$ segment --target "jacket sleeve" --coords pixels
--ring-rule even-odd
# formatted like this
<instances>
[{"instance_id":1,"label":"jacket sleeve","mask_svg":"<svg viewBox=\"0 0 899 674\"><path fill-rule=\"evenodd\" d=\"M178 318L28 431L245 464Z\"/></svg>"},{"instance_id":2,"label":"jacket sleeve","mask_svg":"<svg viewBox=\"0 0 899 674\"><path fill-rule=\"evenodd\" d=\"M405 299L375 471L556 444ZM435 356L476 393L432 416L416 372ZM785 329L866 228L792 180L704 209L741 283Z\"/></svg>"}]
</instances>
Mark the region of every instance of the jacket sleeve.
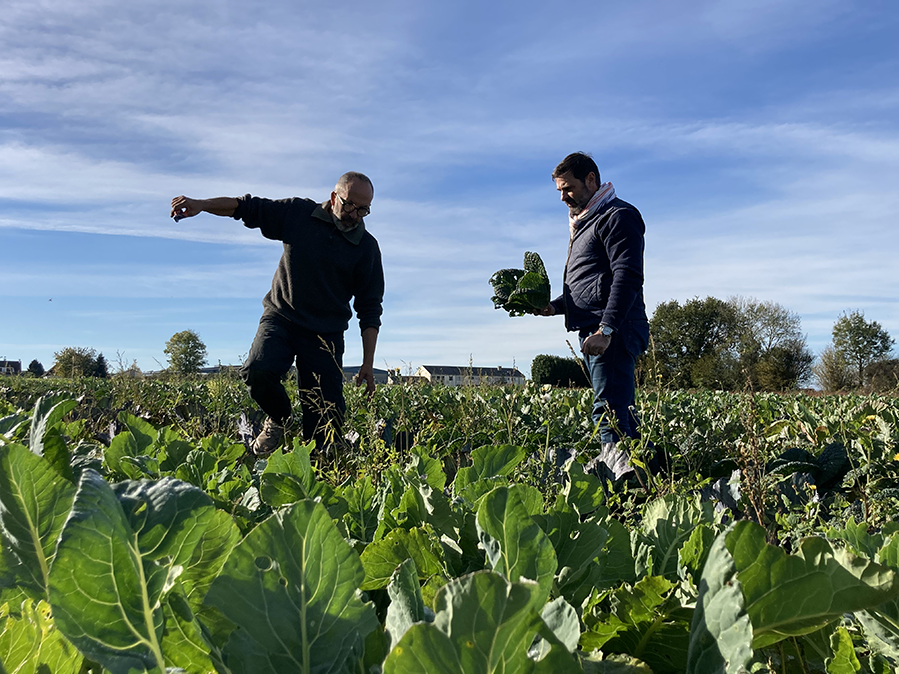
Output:
<instances>
[{"instance_id":1,"label":"jacket sleeve","mask_svg":"<svg viewBox=\"0 0 899 674\"><path fill-rule=\"evenodd\" d=\"M645 226L640 213L633 209L621 209L611 217L608 229L601 238L609 261L612 278L608 299L602 313L602 322L617 331L627 316L643 285L643 263Z\"/></svg>"},{"instance_id":2,"label":"jacket sleeve","mask_svg":"<svg viewBox=\"0 0 899 674\"><path fill-rule=\"evenodd\" d=\"M370 327L380 328L385 283L381 255L377 242L371 237L372 252L357 269L354 280L354 309L359 320L360 332Z\"/></svg>"},{"instance_id":3,"label":"jacket sleeve","mask_svg":"<svg viewBox=\"0 0 899 674\"><path fill-rule=\"evenodd\" d=\"M294 198L278 200L256 197L247 194L237 198L239 204L232 217L243 222L247 228L258 228L264 237L274 240L284 241L285 234L293 212L307 202L314 203L306 199Z\"/></svg>"},{"instance_id":4,"label":"jacket sleeve","mask_svg":"<svg viewBox=\"0 0 899 674\"><path fill-rule=\"evenodd\" d=\"M556 298L550 301L550 303L554 310L556 315L560 315L564 314L565 310L565 306L564 293Z\"/></svg>"}]
</instances>

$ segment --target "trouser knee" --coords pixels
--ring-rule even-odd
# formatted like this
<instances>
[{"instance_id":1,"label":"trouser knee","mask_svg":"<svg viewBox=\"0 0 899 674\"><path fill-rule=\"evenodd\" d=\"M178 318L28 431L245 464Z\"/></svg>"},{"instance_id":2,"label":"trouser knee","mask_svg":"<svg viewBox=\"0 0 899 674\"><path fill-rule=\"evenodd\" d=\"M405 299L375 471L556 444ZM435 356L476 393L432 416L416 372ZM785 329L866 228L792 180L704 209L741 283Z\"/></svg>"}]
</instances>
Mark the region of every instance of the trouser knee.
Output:
<instances>
[{"instance_id":1,"label":"trouser knee","mask_svg":"<svg viewBox=\"0 0 899 674\"><path fill-rule=\"evenodd\" d=\"M256 367L252 363L241 368L240 375L251 397L262 409L268 415L277 421L282 422L291 415L291 406L289 398L281 380L281 376L278 372Z\"/></svg>"},{"instance_id":2,"label":"trouser knee","mask_svg":"<svg viewBox=\"0 0 899 674\"><path fill-rule=\"evenodd\" d=\"M279 374L270 370L256 366L255 364L245 364L240 370L240 376L247 387L251 389L255 387L262 386L280 385L281 378Z\"/></svg>"}]
</instances>

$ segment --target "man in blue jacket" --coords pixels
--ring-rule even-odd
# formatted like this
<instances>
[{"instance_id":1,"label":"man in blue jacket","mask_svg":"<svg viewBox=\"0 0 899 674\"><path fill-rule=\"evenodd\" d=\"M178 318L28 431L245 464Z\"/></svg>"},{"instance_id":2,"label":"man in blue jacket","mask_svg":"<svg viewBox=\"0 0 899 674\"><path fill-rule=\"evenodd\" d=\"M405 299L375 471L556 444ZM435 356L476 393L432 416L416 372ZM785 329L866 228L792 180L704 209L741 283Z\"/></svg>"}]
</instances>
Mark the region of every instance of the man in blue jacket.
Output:
<instances>
[{"instance_id":1,"label":"man in blue jacket","mask_svg":"<svg viewBox=\"0 0 899 674\"><path fill-rule=\"evenodd\" d=\"M252 347L240 372L251 395L268 416L251 449L261 456L273 451L283 442L284 428L292 419L292 405L281 380L296 360L304 439L315 439L320 452L338 437L346 408L343 392L342 358L344 351L344 334L352 317L351 300L359 321L363 348L363 362L356 379L357 386L365 382L370 393L374 391L374 356L380 322L385 281L378 242L365 228L364 217L370 214L374 191L370 178L358 172L344 173L324 203L298 198L271 200L248 195L200 200L179 196L172 200L172 215L177 220L204 212L241 220L247 228L258 228L265 238L282 241L284 250L269 293L263 299L264 310Z\"/></svg>"},{"instance_id":2,"label":"man in blue jacket","mask_svg":"<svg viewBox=\"0 0 899 674\"><path fill-rule=\"evenodd\" d=\"M600 425L601 442L605 445L617 442L620 436L638 437L638 420L635 413L635 361L647 349L649 329L643 297L643 263L645 226L639 211L629 203L617 198L612 183L602 183L597 165L589 155L576 152L566 157L553 171L552 176L563 201L569 208L570 241L562 294L543 309L542 315L564 314L567 331L578 331L580 345L594 388L593 420Z\"/></svg>"}]
</instances>

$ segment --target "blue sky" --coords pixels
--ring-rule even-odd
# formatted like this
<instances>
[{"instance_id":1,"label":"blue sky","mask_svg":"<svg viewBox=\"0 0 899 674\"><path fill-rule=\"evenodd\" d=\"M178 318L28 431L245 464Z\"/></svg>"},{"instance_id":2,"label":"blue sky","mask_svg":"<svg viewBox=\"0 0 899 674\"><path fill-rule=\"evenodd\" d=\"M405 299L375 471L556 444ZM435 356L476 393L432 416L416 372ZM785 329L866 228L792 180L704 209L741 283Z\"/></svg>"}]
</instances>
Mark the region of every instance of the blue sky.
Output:
<instances>
[{"instance_id":1,"label":"blue sky","mask_svg":"<svg viewBox=\"0 0 899 674\"><path fill-rule=\"evenodd\" d=\"M424 364L516 365L526 371L537 353L569 354L560 318L512 317L493 309L488 279L497 268L520 267L527 249L541 253L556 291L560 286L567 241L567 214L549 177L554 165L572 150L590 151L620 197L639 207L647 224L645 293L648 309L671 299L742 296L774 301L800 314L812 350L821 351L840 312L857 308L899 338L899 41L899 6L892 2L779 1L657 2L335 2L273 1L255 6L228 0L128 3L115 0L6 0L0 32L0 189L0 357L52 365L54 352L68 346L89 347L149 371L165 365L164 344L177 331L193 328L206 343L210 362L239 363L249 349L281 248L234 220L205 215L175 224L168 216L171 197L238 195L326 198L341 172L359 169L372 177L377 191L367 224L382 248L388 292L375 366L409 368ZM348 331L346 365L359 364L361 348L355 320Z\"/></svg>"}]
</instances>

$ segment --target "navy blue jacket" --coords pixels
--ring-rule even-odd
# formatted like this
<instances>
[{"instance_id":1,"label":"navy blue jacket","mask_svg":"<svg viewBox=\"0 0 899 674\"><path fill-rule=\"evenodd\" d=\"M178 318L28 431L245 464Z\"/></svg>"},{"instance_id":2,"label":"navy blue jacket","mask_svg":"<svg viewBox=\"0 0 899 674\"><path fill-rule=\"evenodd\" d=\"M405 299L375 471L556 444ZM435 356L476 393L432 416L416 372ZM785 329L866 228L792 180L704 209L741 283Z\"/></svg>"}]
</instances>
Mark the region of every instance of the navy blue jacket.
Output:
<instances>
[{"instance_id":1,"label":"navy blue jacket","mask_svg":"<svg viewBox=\"0 0 899 674\"><path fill-rule=\"evenodd\" d=\"M643 295L643 261L645 225L639 211L632 205L616 197L603 207L591 218L582 224L570 242L564 276L563 293L551 302L557 314L564 312L567 330L576 331L603 323L619 331L625 321L647 320Z\"/></svg>"},{"instance_id":2,"label":"navy blue jacket","mask_svg":"<svg viewBox=\"0 0 899 674\"><path fill-rule=\"evenodd\" d=\"M380 327L384 289L384 278L380 252L376 239L368 232L357 228L346 234L341 233L333 223L330 213L313 200L297 198L274 200L248 196L238 198L239 204L232 217L243 221L247 228L259 228L266 238L283 241L284 249L270 291L263 300L265 309L276 313L302 328L318 334L345 332L352 314L350 306L351 298L363 332L368 327Z\"/></svg>"}]
</instances>

